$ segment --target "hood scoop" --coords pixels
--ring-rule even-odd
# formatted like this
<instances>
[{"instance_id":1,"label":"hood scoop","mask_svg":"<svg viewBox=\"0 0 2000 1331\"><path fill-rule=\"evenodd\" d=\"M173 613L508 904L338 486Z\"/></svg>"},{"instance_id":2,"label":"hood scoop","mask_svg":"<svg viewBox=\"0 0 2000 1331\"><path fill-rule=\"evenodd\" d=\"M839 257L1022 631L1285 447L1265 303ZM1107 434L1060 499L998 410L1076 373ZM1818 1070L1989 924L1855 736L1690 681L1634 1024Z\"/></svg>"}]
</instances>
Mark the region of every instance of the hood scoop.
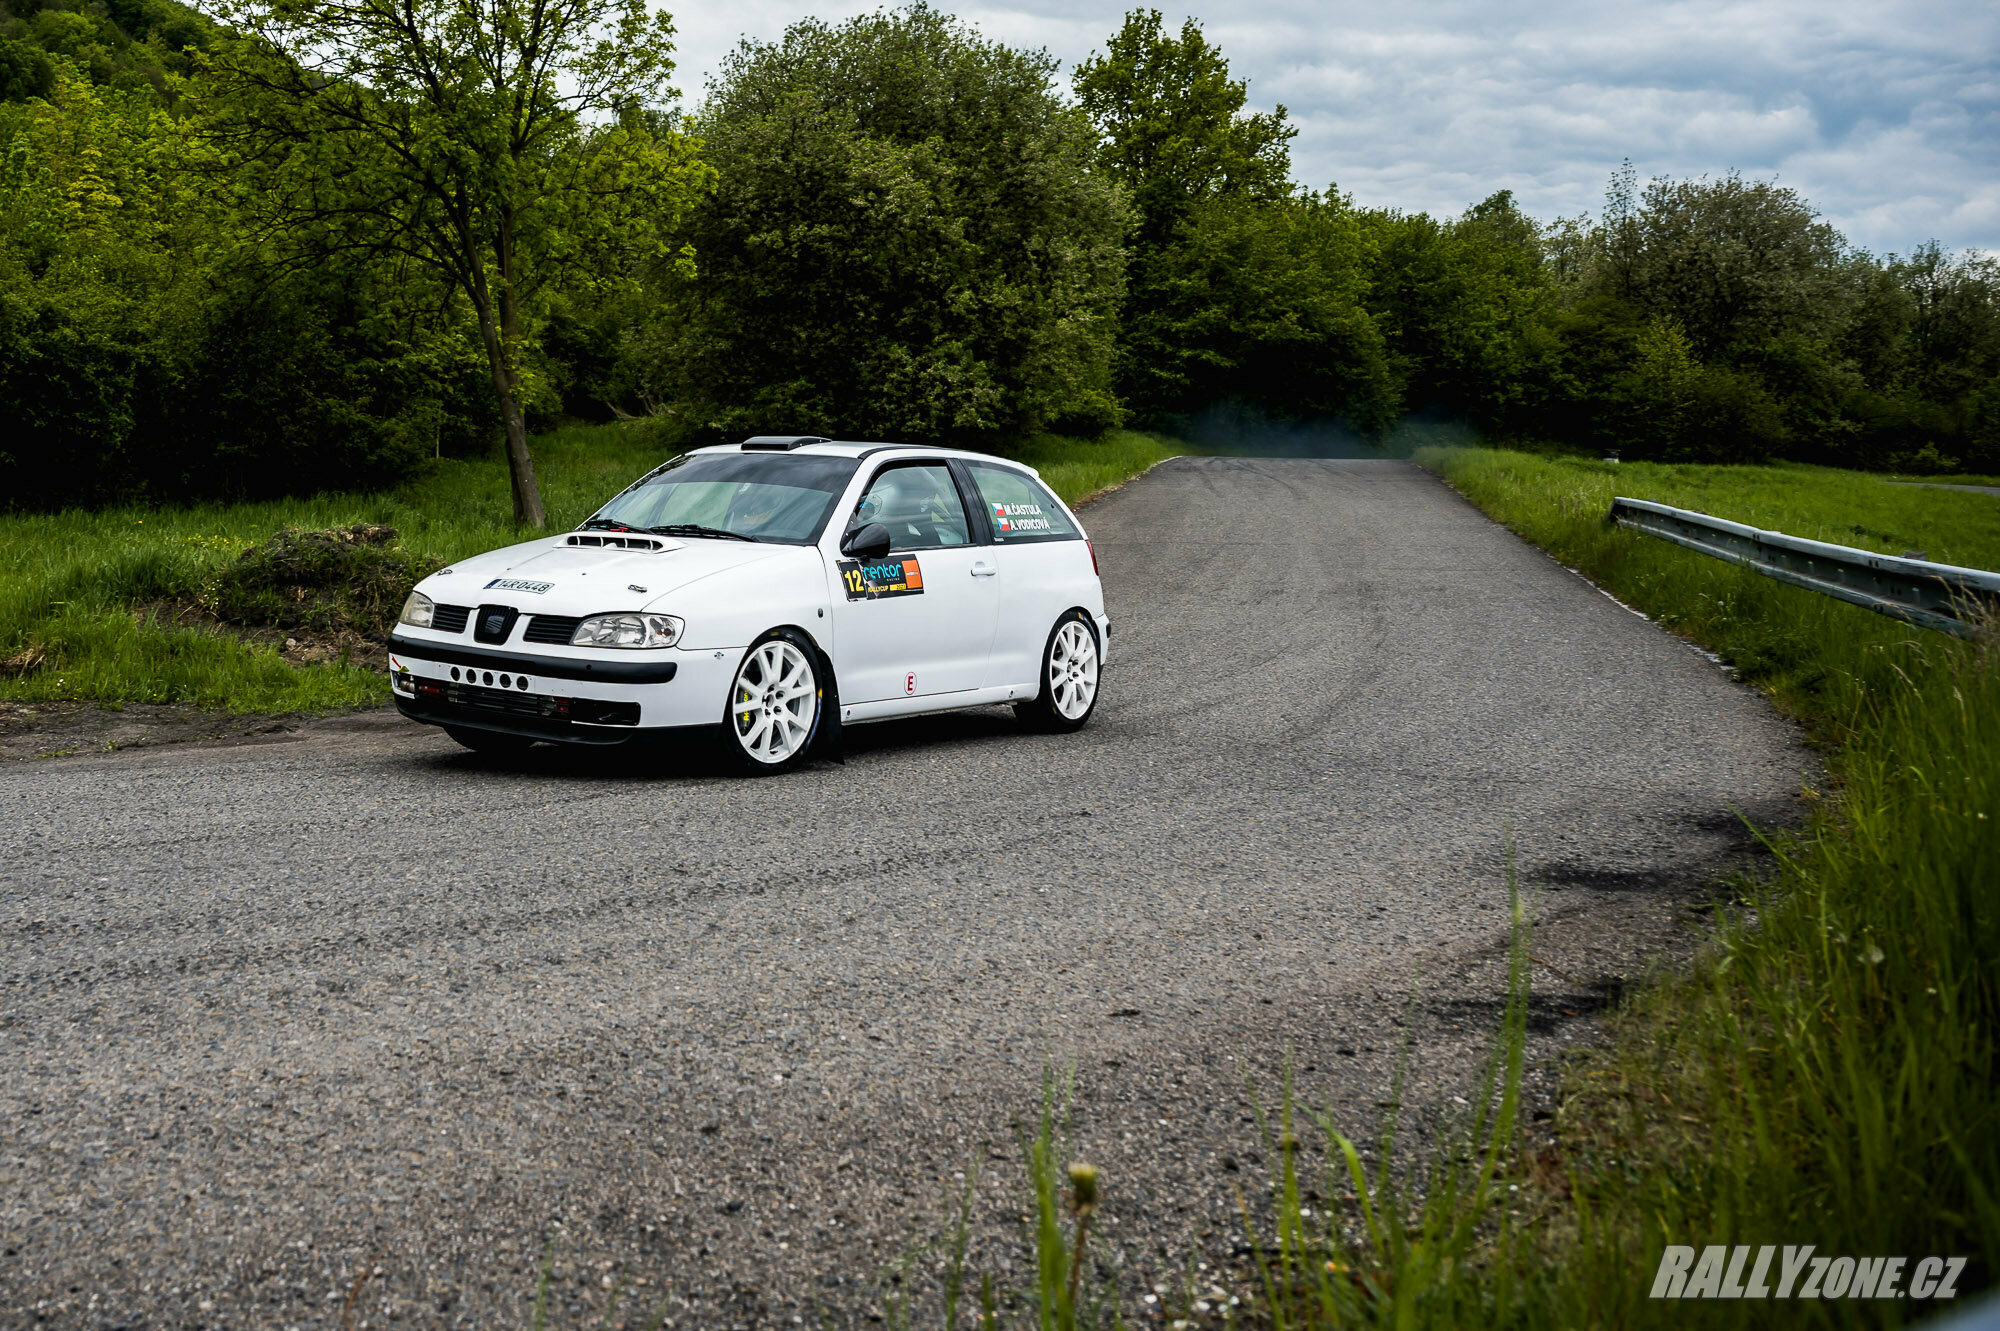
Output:
<instances>
[{"instance_id":1,"label":"hood scoop","mask_svg":"<svg viewBox=\"0 0 2000 1331\"><path fill-rule=\"evenodd\" d=\"M681 543L647 535L599 533L575 533L566 537L565 544L570 547L611 548L656 552L679 548Z\"/></svg>"}]
</instances>

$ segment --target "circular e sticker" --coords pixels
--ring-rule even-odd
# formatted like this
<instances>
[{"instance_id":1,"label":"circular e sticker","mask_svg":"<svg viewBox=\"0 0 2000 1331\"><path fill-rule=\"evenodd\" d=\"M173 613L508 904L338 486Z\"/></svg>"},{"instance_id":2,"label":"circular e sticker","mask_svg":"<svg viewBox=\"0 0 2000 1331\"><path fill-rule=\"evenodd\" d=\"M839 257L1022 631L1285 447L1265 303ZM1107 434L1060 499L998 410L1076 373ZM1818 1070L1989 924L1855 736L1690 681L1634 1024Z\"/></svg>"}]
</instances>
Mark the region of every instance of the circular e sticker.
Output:
<instances>
[{"instance_id":1,"label":"circular e sticker","mask_svg":"<svg viewBox=\"0 0 2000 1331\"><path fill-rule=\"evenodd\" d=\"M913 695L916 691L916 677L914 673L911 673L906 676L906 694Z\"/></svg>"}]
</instances>

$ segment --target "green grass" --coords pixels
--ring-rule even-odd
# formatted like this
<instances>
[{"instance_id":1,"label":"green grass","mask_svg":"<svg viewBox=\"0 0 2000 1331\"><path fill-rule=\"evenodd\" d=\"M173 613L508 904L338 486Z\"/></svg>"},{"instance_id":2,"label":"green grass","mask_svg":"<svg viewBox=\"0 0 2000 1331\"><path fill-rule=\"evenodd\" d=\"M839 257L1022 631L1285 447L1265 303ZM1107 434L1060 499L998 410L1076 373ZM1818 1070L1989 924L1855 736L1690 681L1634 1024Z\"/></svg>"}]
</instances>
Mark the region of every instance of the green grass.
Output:
<instances>
[{"instance_id":1,"label":"green grass","mask_svg":"<svg viewBox=\"0 0 2000 1331\"><path fill-rule=\"evenodd\" d=\"M321 711L379 704L388 698L386 681L374 671L336 664L292 667L271 650L250 649L233 637L134 621L135 605L196 596L224 565L283 526L325 528L371 522L396 527L407 549L448 562L533 536L514 526L505 464L497 451L488 458L437 462L425 475L393 490L231 505L155 506L0 517L0 698L30 701L179 702L243 713ZM551 529L573 526L628 482L672 453L644 423L560 428L532 441ZM1094 442L1045 434L1010 452L1037 467L1067 501L1117 483L1180 450L1169 441L1121 430ZM30 654L41 657L41 668L22 674L3 663Z\"/></svg>"},{"instance_id":2,"label":"green grass","mask_svg":"<svg viewBox=\"0 0 2000 1331\"><path fill-rule=\"evenodd\" d=\"M1567 517L1571 506L1603 504L1594 515L1601 518L1614 494L1666 503L1788 534L1899 555L1920 548L1934 561L2000 569L2000 505L1990 496L1895 483L1875 474L1805 466L1708 466L1631 463L1616 464L1469 449L1465 455L1447 475L1475 484L1498 483L1532 489ZM1420 453L1418 460L1437 468L1454 450ZM1538 516L1524 509L1505 520L1545 523L1556 511Z\"/></svg>"},{"instance_id":3,"label":"green grass","mask_svg":"<svg viewBox=\"0 0 2000 1331\"><path fill-rule=\"evenodd\" d=\"M1162 436L1129 431L1111 431L1099 440L1087 441L1056 435L1038 435L1023 445L1006 450L1007 455L1036 468L1050 487L1066 502L1073 504L1099 491L1124 482L1168 458L1194 451L1182 442Z\"/></svg>"}]
</instances>

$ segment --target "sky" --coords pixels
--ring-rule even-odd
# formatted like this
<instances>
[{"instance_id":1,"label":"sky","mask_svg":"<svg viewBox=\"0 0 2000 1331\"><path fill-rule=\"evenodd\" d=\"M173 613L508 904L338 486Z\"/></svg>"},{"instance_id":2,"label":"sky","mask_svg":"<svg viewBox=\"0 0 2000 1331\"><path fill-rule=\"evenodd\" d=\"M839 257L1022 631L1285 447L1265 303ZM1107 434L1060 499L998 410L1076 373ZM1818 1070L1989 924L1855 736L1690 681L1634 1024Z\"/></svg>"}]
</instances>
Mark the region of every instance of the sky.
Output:
<instances>
[{"instance_id":1,"label":"sky","mask_svg":"<svg viewBox=\"0 0 2000 1331\"><path fill-rule=\"evenodd\" d=\"M1190 11L1159 5L1170 26L1194 16L1248 86L1253 109L1284 103L1300 132L1292 145L1294 178L1318 189L1334 183L1360 204L1452 214L1502 188L1540 218L1600 212L1609 175L1629 156L1641 177L1718 175L1733 169L1797 189L1855 244L1878 253L1904 252L1932 238L1951 248L2000 252L2000 5L1990 0L1760 0L1756 3L1674 0L1642 5L1562 0L1510 4L1436 0L1236 0ZM668 3L679 29L679 85L691 105L724 55L744 36L773 40L801 16L836 21L882 7L876 0L746 0L688 9ZM997 41L1048 50L1068 73L1120 26L1126 5L1095 0L1024 0L1014 4L933 2Z\"/></svg>"}]
</instances>

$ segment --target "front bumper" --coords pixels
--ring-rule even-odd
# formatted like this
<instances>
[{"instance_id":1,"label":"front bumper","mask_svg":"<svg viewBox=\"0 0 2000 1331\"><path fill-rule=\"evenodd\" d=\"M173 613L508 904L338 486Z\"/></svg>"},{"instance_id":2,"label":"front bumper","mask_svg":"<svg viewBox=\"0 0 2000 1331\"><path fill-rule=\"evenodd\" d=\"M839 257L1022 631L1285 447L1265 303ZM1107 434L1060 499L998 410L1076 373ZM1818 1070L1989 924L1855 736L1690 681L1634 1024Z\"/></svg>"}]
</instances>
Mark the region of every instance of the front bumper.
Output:
<instances>
[{"instance_id":1,"label":"front bumper","mask_svg":"<svg viewBox=\"0 0 2000 1331\"><path fill-rule=\"evenodd\" d=\"M459 725L586 744L619 743L638 732L721 723L728 691L741 650L688 652L675 649L634 654L624 659L552 655L426 640L395 634L389 644L391 682L398 709L415 720L437 725Z\"/></svg>"},{"instance_id":2,"label":"front bumper","mask_svg":"<svg viewBox=\"0 0 2000 1331\"><path fill-rule=\"evenodd\" d=\"M655 733L658 728L643 729L627 724L590 724L570 720L566 715L545 715L512 711L432 696L409 698L399 692L394 695L399 712L413 720L434 725L488 730L545 740L590 745L618 745L638 736ZM553 700L568 704L571 700Z\"/></svg>"}]
</instances>

